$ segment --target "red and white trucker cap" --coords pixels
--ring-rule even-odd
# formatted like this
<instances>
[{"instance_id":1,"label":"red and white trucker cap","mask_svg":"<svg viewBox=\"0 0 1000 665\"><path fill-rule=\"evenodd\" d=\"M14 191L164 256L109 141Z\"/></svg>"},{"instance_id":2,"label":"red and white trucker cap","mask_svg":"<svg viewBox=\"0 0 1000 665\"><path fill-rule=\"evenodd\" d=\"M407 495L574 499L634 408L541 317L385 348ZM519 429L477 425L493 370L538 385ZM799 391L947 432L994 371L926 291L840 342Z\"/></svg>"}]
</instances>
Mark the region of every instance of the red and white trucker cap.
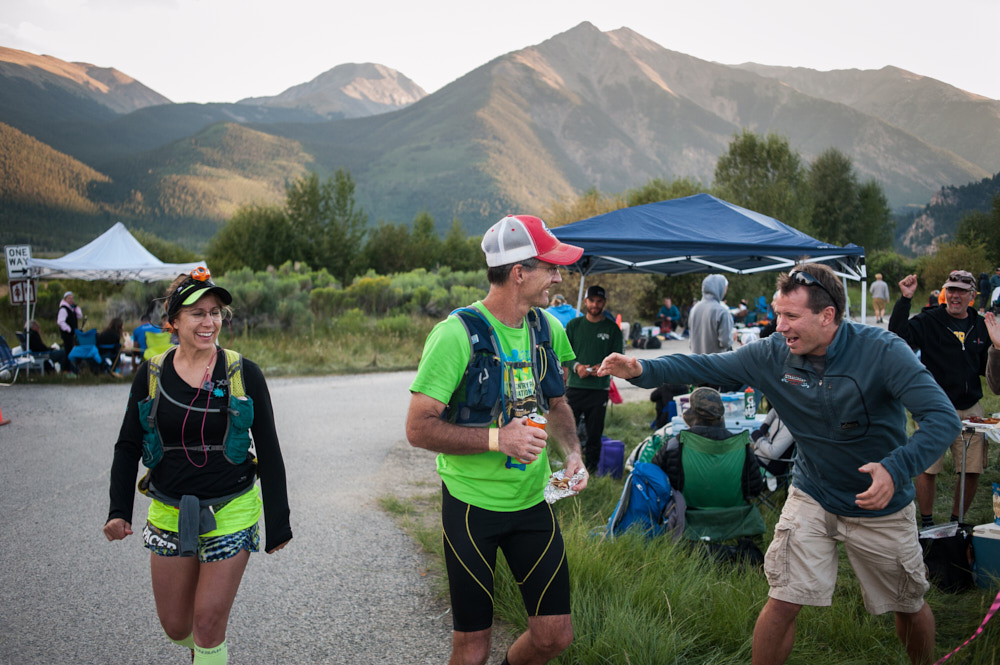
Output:
<instances>
[{"instance_id":1,"label":"red and white trucker cap","mask_svg":"<svg viewBox=\"0 0 1000 665\"><path fill-rule=\"evenodd\" d=\"M506 216L488 229L483 238L481 246L486 256L488 266L492 267L515 263L532 258L559 265L569 265L578 260L583 254L583 248L561 242L554 236L541 219L528 215Z\"/></svg>"}]
</instances>

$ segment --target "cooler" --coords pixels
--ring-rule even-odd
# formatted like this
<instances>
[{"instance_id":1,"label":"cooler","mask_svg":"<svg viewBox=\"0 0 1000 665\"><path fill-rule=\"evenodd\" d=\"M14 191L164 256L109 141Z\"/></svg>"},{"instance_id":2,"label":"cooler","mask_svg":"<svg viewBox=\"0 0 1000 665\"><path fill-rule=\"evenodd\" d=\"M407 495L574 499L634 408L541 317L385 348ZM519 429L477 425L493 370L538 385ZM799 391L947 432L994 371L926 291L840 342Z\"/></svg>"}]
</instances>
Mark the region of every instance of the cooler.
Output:
<instances>
[{"instance_id":1,"label":"cooler","mask_svg":"<svg viewBox=\"0 0 1000 665\"><path fill-rule=\"evenodd\" d=\"M992 591L1000 588L1000 526L993 523L974 526L973 533L973 547L975 554L975 563L976 583L979 588Z\"/></svg>"},{"instance_id":2,"label":"cooler","mask_svg":"<svg viewBox=\"0 0 1000 665\"><path fill-rule=\"evenodd\" d=\"M744 414L745 397L743 392L728 392L720 394L725 412L725 416L727 420L738 418L742 418ZM677 415L681 415L689 408L690 394L674 396L674 401L676 408Z\"/></svg>"}]
</instances>

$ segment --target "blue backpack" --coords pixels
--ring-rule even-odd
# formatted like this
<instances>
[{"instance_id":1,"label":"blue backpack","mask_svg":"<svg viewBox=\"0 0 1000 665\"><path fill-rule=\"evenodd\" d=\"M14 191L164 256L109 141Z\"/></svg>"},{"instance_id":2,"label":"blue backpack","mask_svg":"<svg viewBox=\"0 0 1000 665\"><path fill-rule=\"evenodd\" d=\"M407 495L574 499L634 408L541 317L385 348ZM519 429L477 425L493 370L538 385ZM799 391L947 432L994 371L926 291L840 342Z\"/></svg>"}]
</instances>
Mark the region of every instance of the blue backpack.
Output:
<instances>
[{"instance_id":1,"label":"blue backpack","mask_svg":"<svg viewBox=\"0 0 1000 665\"><path fill-rule=\"evenodd\" d=\"M619 501L608 522L606 537L612 539L630 529L651 537L669 533L675 540L679 539L684 530L686 505L681 493L672 491L668 477L658 465L648 462L638 462L627 478Z\"/></svg>"}]
</instances>

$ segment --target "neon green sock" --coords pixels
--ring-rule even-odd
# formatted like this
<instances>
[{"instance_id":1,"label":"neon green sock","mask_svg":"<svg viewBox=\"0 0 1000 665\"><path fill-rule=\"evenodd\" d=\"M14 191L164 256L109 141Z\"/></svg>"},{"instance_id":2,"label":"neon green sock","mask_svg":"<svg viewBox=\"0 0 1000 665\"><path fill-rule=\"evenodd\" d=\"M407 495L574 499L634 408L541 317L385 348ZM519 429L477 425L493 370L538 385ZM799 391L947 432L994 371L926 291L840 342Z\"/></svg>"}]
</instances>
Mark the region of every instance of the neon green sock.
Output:
<instances>
[{"instance_id":1,"label":"neon green sock","mask_svg":"<svg viewBox=\"0 0 1000 665\"><path fill-rule=\"evenodd\" d=\"M182 640L175 640L168 637L174 643L189 649L194 649L195 646L192 633Z\"/></svg>"},{"instance_id":2,"label":"neon green sock","mask_svg":"<svg viewBox=\"0 0 1000 665\"><path fill-rule=\"evenodd\" d=\"M228 650L226 642L224 641L219 645L214 647L206 648L195 645L194 650L195 654L194 665L227 665L228 661Z\"/></svg>"}]
</instances>

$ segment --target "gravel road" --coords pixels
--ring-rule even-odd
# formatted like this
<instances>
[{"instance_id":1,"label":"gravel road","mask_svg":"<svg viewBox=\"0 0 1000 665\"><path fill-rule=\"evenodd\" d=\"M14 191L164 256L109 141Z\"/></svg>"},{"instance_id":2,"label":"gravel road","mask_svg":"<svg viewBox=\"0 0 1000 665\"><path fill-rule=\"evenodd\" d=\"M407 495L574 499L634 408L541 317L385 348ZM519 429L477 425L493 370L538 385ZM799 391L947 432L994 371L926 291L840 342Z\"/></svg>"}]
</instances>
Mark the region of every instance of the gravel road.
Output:
<instances>
[{"instance_id":1,"label":"gravel road","mask_svg":"<svg viewBox=\"0 0 1000 665\"><path fill-rule=\"evenodd\" d=\"M436 597L424 555L377 505L378 498L397 491L433 490L437 483L432 454L408 446L403 429L412 372L339 377L275 379L269 381L288 476L294 540L278 554L252 556L232 613L227 637L231 664L404 663L444 663L450 651L451 623L447 601ZM158 624L149 581L148 558L138 535L110 544L101 533L108 509L108 478L115 442L128 395L128 385L35 385L22 383L0 390L0 411L13 422L0 428L0 510L5 517L0 528L0 664L135 664L188 662L187 651L168 642ZM647 400L649 392L616 382L627 401ZM138 495L134 523L143 523L148 500ZM682 350L680 341L655 352L635 351L645 357ZM500 643L495 649L500 660L506 645Z\"/></svg>"}]
</instances>

